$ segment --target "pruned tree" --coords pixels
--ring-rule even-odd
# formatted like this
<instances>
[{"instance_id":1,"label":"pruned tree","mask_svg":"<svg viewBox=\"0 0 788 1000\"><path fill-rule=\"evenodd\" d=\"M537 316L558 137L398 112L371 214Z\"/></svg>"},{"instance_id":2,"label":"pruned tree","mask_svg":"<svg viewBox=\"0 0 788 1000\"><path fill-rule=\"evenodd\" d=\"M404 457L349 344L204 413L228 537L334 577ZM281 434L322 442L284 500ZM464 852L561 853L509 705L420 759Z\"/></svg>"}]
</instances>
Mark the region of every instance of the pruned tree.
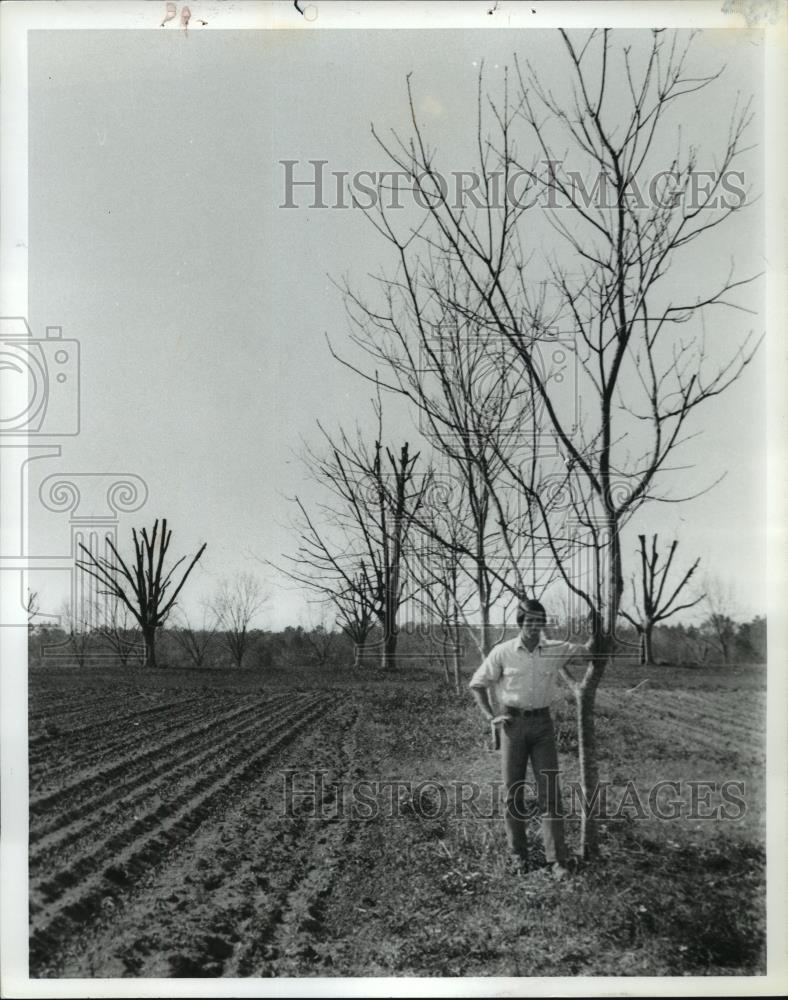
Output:
<instances>
[{"instance_id":1,"label":"pruned tree","mask_svg":"<svg viewBox=\"0 0 788 1000\"><path fill-rule=\"evenodd\" d=\"M296 554L285 556L285 565L274 567L298 583L333 601L339 612L344 608L366 625L369 616L380 625L382 635L380 644L381 666L388 670L396 665L399 608L413 596L404 570L407 546L433 483L432 470L418 471L420 453L413 454L407 441L397 451L383 444L382 410L379 400L374 405L378 431L372 444L357 430L354 440L342 429L333 437L320 427L327 448L321 453L308 447L304 460L314 479L326 489L327 499L311 514L297 495L293 500L298 512L293 527L300 540ZM363 617L358 616L362 606L366 609Z\"/></svg>"},{"instance_id":2,"label":"pruned tree","mask_svg":"<svg viewBox=\"0 0 788 1000\"><path fill-rule=\"evenodd\" d=\"M410 136L375 137L394 168L410 177L424 214L416 222L401 212L398 223L381 198L369 218L393 251L394 271L384 293L368 304L356 295L366 313L366 332L381 344L407 315L414 324L439 324L445 314L458 316L506 348L509 366L521 370L536 403L526 409L537 446L517 456L500 446L494 451L511 486L520 493L557 570L580 610L576 616L601 632L596 654L580 677L565 671L576 701L581 789L590 802L599 783L594 715L596 692L613 653L623 585L621 532L634 513L648 500L683 501L715 485L706 483L677 497L665 480L690 438L691 421L703 406L730 388L751 361L760 340L750 331L729 348L705 341L706 317L728 308L751 312L741 295L756 276L709 269L691 290L681 289L688 254L713 235L718 259L721 227L747 200L730 197L723 183L743 150L751 115L748 103L736 109L707 185L696 185L698 154L673 128L682 121L681 106L714 83L719 75L688 67L692 38L657 30L638 54L605 29L576 40L563 30L556 39L562 56L551 61L563 75L562 90L544 82L530 63L517 60L513 101L507 73L500 98L485 100L480 76L477 130L477 186L463 204L455 201L422 127L409 82ZM595 816L583 812L580 853L593 855L598 841Z\"/></svg>"},{"instance_id":3,"label":"pruned tree","mask_svg":"<svg viewBox=\"0 0 788 1000\"><path fill-rule=\"evenodd\" d=\"M639 538L640 580L640 593L637 592L634 574L632 578L632 590L633 608L639 609L636 617L622 607L621 615L634 626L640 639L639 658L641 666L654 664L653 647L653 632L655 625L666 620L681 611L690 609L704 599L705 593L682 604L675 603L690 582L700 562L699 557L671 591L666 591L667 579L678 543L676 539L672 541L664 563L660 568L657 548L658 534L652 536L650 553L647 548L646 536L641 534Z\"/></svg>"},{"instance_id":4,"label":"pruned tree","mask_svg":"<svg viewBox=\"0 0 788 1000\"><path fill-rule=\"evenodd\" d=\"M172 535L165 518L160 523L156 518L150 535L145 527L139 532L132 528L133 560L125 561L112 541L108 538L106 543L111 555L107 557L96 555L80 543L84 558L76 560L76 566L100 583L100 593L123 604L137 622L142 633L144 648L143 666L156 667L155 647L157 631L167 620L188 577L205 550L207 543L203 543L192 559L176 585L174 574L187 557L179 558L168 571L164 569Z\"/></svg>"},{"instance_id":5,"label":"pruned tree","mask_svg":"<svg viewBox=\"0 0 788 1000\"><path fill-rule=\"evenodd\" d=\"M212 609L216 617L218 634L236 666L241 668L250 640L250 627L254 619L270 600L270 596L264 589L259 579L251 572L239 572L234 577L223 579L212 602Z\"/></svg>"}]
</instances>

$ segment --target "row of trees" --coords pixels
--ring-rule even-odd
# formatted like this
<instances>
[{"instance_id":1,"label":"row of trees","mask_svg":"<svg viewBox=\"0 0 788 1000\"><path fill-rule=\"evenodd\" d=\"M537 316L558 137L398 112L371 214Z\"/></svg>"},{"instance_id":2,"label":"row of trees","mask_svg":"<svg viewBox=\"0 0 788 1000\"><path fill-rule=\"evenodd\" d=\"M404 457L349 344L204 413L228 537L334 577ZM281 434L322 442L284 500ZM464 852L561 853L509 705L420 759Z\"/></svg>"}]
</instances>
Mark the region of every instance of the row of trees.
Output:
<instances>
[{"instance_id":1,"label":"row of trees","mask_svg":"<svg viewBox=\"0 0 788 1000\"><path fill-rule=\"evenodd\" d=\"M735 602L731 589L709 576L704 582L705 594L677 603L701 562L698 558L683 575L667 584L678 542L674 540L661 563L655 534L648 550L645 535L639 535L640 577L632 576L633 608L639 609L637 617L622 607L621 614L636 630L641 664L654 664L653 630L677 613L704 603L709 614L699 627L677 628L689 659L706 661L711 651L726 664L734 653L747 661L765 654L765 620L737 625L732 616ZM113 588L103 589L93 603L79 613L67 603L60 611L61 630L76 661L82 665L97 644L111 650L125 667L138 647L143 646L143 664L156 665L150 654L152 643L140 625L153 598L139 607L132 601L146 591L138 585L129 594L122 584L130 579L124 561L97 560L86 550L90 565L102 566L102 581L113 580ZM213 599L202 602L202 620L197 624L182 612L172 615L172 635L188 661L198 668L205 665L210 650L217 645L226 648L232 663L240 667L250 643L252 622L270 598L255 575L243 572L221 582ZM424 600L419 603L433 613L427 619L434 627L421 630L432 660L442 662L447 680L459 691L461 635L470 634L457 597L460 591L460 562L428 536L431 558L422 563ZM341 630L354 646L356 664L362 660L370 633L375 629L383 636L379 644L384 666L390 665L398 636L396 610L383 605L377 626L368 611L355 618L347 614L340 621ZM136 560L134 564L137 581L148 572L158 528L157 521L149 538L145 528L139 537L133 532ZM324 662L334 642L334 631L322 624L305 634L318 662ZM39 613L38 594L29 592L26 605L31 632ZM392 455L388 455L400 484L407 482L408 453L403 449L398 470ZM173 599L159 609L155 631L170 617L176 603ZM157 567L160 578L170 535L165 536ZM164 594L175 565L157 588L151 585L150 592ZM178 592L201 553L201 549L182 579ZM385 503L378 501L385 525Z\"/></svg>"},{"instance_id":2,"label":"row of trees","mask_svg":"<svg viewBox=\"0 0 788 1000\"><path fill-rule=\"evenodd\" d=\"M260 670L278 669L292 671L302 668L332 668L346 670L354 655L353 643L342 633L322 625L289 627L277 633L255 627L247 628L242 659L238 661L236 637L209 623L206 629L178 623L178 615L159 630L156 642L158 667L218 670L245 668ZM114 635L102 627L79 627L74 630L62 615L57 623L40 623L30 628L28 649L31 663L56 665L69 661L81 667L112 664L128 672L145 666L145 649L140 629L132 625L127 629L119 629Z\"/></svg>"},{"instance_id":3,"label":"row of trees","mask_svg":"<svg viewBox=\"0 0 788 1000\"><path fill-rule=\"evenodd\" d=\"M637 51L605 29L577 39L561 30L555 87L517 57L497 96L488 94L479 76L473 186L463 202L452 197L408 83L409 134L372 132L390 169L409 179L421 210L412 212L387 204L384 187L367 215L391 261L365 290L342 284L355 354L329 346L335 357L373 387L376 433L321 430L322 446L305 457L326 498L321 506L294 499L299 546L278 567L332 605L343 627L363 640L373 622L386 634L385 666L396 657L397 617L406 602L421 606L435 623L477 620L479 652L486 654L494 641L493 610L500 621L522 596L543 598L557 581L570 596L569 618L600 623L606 650L612 655L623 608L626 574L623 531L648 502L680 503L712 487L717 479L682 489L696 460L689 443L698 433L696 414L738 380L759 346L753 332L708 346L705 327L727 310L748 311L742 293L757 276L708 265L694 273L703 242L713 238L718 261L721 229L747 200L722 198L724 180L745 149L750 105L736 107L704 188L696 184L699 153L682 139L683 108L720 76L689 65L693 37L653 31L650 46ZM642 539L640 611L628 607L626 616L641 633L645 659L655 627L681 608L681 595L697 564L668 584L675 543L659 569L656 550ZM581 784L590 797L597 780L594 703L607 658L598 656L579 676L564 672L577 704ZM389 441L383 429L383 398L410 408L424 446ZM595 826L583 821L582 849L594 853Z\"/></svg>"},{"instance_id":4,"label":"row of trees","mask_svg":"<svg viewBox=\"0 0 788 1000\"><path fill-rule=\"evenodd\" d=\"M249 627L241 661L236 658L234 637L217 628L209 618L203 627L196 627L176 614L160 632L157 642L157 663L161 666L206 669L246 668L294 672L315 667L347 671L351 663L366 669L378 662L384 644L382 630L376 628L368 639L366 659L347 633L322 623L312 627L288 627L279 633ZM721 622L710 616L697 625L657 625L654 632L655 659L660 665L717 666L731 662L738 664L764 664L767 650L766 619L759 616L741 623L725 615ZM65 658L81 666L113 662L127 671L145 664L145 651L140 630L129 622L93 626L80 623L74 628L68 615L61 613L57 624L40 621L29 625L29 662L41 665L62 663ZM474 628L469 626L447 629L437 624L426 628L423 622L405 622L399 636L400 658L411 667L424 667L444 676L447 687L457 689L457 677L479 665ZM635 648L637 632L625 627L620 636ZM508 638L514 634L513 628L500 634Z\"/></svg>"}]
</instances>

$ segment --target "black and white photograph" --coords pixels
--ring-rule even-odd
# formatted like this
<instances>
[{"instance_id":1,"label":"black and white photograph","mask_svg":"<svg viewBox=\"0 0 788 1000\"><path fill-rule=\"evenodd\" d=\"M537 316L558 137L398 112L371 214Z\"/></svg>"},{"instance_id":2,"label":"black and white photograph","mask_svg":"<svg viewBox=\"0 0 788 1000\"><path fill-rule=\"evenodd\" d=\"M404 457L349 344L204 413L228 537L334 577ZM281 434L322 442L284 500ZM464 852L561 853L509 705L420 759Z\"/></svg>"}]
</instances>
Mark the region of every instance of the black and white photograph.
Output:
<instances>
[{"instance_id":1,"label":"black and white photograph","mask_svg":"<svg viewBox=\"0 0 788 1000\"><path fill-rule=\"evenodd\" d=\"M2 152L0 335L2 874L2 995L29 997L371 995L764 995L786 991L786 603L785 111L788 6L779 0L666 3L444 2L18 2L0 9Z\"/></svg>"}]
</instances>

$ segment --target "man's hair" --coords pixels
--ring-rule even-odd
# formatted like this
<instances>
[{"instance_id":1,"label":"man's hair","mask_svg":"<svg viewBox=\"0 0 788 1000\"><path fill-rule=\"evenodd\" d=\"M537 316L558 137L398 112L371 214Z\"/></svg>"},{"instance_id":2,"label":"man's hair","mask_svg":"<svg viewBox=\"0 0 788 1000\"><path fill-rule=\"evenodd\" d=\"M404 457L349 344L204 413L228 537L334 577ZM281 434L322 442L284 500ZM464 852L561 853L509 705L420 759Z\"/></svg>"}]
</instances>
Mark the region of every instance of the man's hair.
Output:
<instances>
[{"instance_id":1,"label":"man's hair","mask_svg":"<svg viewBox=\"0 0 788 1000\"><path fill-rule=\"evenodd\" d=\"M531 599L520 600L517 611L516 620L518 626L522 626L527 616L538 619L539 626L545 626L547 622L546 612L542 604L538 601Z\"/></svg>"}]
</instances>

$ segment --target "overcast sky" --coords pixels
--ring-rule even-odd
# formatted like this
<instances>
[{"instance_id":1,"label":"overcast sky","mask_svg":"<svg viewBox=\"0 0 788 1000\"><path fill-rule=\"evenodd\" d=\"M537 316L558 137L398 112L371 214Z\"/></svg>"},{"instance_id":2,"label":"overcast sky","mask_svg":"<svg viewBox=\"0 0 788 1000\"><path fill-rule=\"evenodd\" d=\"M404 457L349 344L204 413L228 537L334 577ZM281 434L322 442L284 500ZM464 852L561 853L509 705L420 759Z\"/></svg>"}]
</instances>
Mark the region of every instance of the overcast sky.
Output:
<instances>
[{"instance_id":1,"label":"overcast sky","mask_svg":"<svg viewBox=\"0 0 788 1000\"><path fill-rule=\"evenodd\" d=\"M185 554L207 540L207 553L184 598L187 608L214 589L218 577L244 568L267 575L255 557L275 559L295 546L287 531L288 495L314 496L295 455L302 439L316 443L316 419L331 427L368 419L369 388L330 358L324 335L346 348L349 325L332 279L348 275L357 285L388 260L386 249L357 210L283 210L283 159L325 159L331 171L384 168L386 162L371 137L369 124L407 131L405 75L412 71L418 111L449 168L460 167L474 140L477 75L483 60L490 90L497 88L514 51L529 56L539 72L554 73L559 40L549 32L238 32L32 31L29 50L30 321L36 336L55 323L82 344L82 431L64 443L62 459L31 465L31 497L41 478L54 472L134 472L149 485L149 504L120 529L167 515L174 530L173 549ZM651 505L639 514L631 529L679 537L682 555L736 584L742 615L762 612L765 605L765 443L764 354L728 393L705 408L694 428L704 431L685 454L707 483L725 471L724 483L699 499L677 506ZM756 145L741 164L757 190L761 188L762 50L757 33L707 32L694 43L700 73L728 64L714 90L684 105L683 137L711 154L718 151L737 92L753 95L756 118L749 140ZM743 274L763 268L762 208L757 204L704 244L682 280L690 286L735 258ZM67 517L32 509L33 553L63 553L70 543ZM302 593L275 587L274 600L260 623L272 627L310 621ZM709 335L712 347L764 322L761 316L727 315ZM53 578L40 582L46 610L55 610L67 587ZM410 419L394 408L387 427L393 439L413 434ZM761 287L751 291L747 305L760 309ZM558 94L566 82L552 76Z\"/></svg>"}]
</instances>

